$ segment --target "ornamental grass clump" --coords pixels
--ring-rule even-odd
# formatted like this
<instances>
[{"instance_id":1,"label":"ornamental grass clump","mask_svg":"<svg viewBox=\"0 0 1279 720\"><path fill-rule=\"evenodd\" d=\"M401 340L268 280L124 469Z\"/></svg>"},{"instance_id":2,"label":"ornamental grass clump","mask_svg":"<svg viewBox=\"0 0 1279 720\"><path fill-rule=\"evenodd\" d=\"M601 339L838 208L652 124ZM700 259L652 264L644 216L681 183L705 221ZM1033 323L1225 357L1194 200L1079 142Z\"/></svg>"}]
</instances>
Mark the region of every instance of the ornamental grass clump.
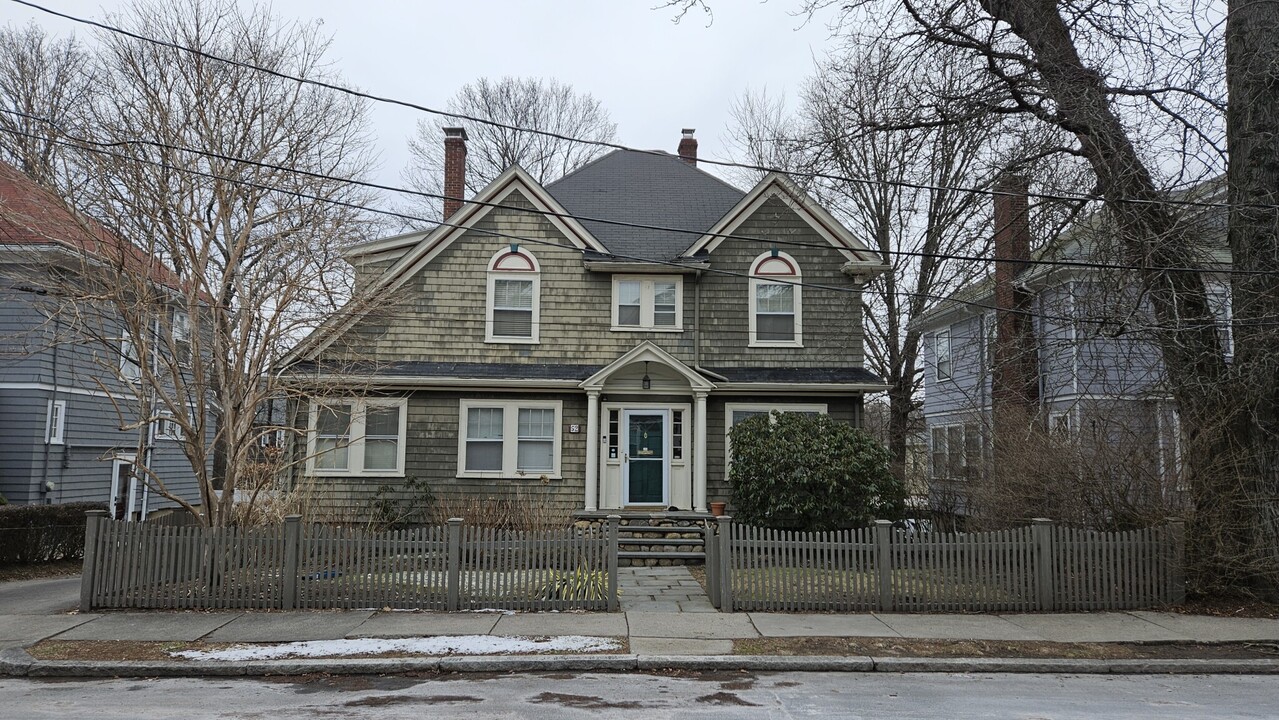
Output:
<instances>
[{"instance_id":1,"label":"ornamental grass clump","mask_svg":"<svg viewBox=\"0 0 1279 720\"><path fill-rule=\"evenodd\" d=\"M907 493L903 482L890 472L890 452L868 434L827 416L774 412L769 415L752 416L735 425L729 433L732 461L729 477L736 519L752 525L808 531L822 531L865 526L877 519L898 520L904 512Z\"/></svg>"}]
</instances>

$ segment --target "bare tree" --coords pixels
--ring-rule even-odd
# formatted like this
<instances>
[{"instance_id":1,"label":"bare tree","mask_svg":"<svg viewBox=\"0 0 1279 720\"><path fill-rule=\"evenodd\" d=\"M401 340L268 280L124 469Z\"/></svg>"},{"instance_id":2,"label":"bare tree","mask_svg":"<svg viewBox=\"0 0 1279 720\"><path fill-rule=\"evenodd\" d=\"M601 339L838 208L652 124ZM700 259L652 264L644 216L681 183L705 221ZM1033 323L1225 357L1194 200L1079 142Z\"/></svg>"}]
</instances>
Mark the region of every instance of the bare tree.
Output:
<instances>
[{"instance_id":1,"label":"bare tree","mask_svg":"<svg viewBox=\"0 0 1279 720\"><path fill-rule=\"evenodd\" d=\"M1126 263L1141 268L1132 274L1152 309L1152 322L1169 388L1179 407L1194 508L1190 527L1192 580L1203 590L1275 589L1279 582L1279 362L1274 351L1279 343L1279 166L1274 161L1274 137L1279 134L1279 99L1272 90L1279 61L1279 7L1259 0L1172 4L1138 1L1048 3L1037 0L907 0L891 4L864 0L837 4L843 31L865 37L862 22L872 21L880 39L916 49L920 56L949 46L982 62L987 89L985 102L997 113L1029 117L1074 139L1070 151L1088 162ZM1201 272L1180 270L1197 266L1202 238L1186 208L1171 198L1169 190L1197 183L1225 166L1227 177L1235 338L1234 362L1227 364ZM800 10L811 13L835 5L831 0L804 0ZM686 11L702 0L675 0L667 4Z\"/></svg>"},{"instance_id":2,"label":"bare tree","mask_svg":"<svg viewBox=\"0 0 1279 720\"><path fill-rule=\"evenodd\" d=\"M0 28L0 157L44 185L55 189L65 197L70 197L79 184L76 173L67 163L68 157L57 141L58 128L74 133L83 132L93 104L95 84L92 69L92 59L74 38L57 40L47 37L40 26L31 24L23 28L8 26ZM43 120L53 119L56 126Z\"/></svg>"},{"instance_id":3,"label":"bare tree","mask_svg":"<svg viewBox=\"0 0 1279 720\"><path fill-rule=\"evenodd\" d=\"M512 164L518 164L541 183L551 182L605 153L609 149L591 142L615 142L616 125L600 102L589 94L578 94L571 86L552 79L505 77L496 81L484 78L463 86L446 106L450 112L500 124L495 125L454 118L419 121L416 134L408 140L412 158L404 173L406 182L420 192L443 195L443 127L462 126L468 133L466 192L472 196ZM442 207L442 200L423 200L429 214L439 215ZM561 137L525 132L516 128L533 129Z\"/></svg>"},{"instance_id":4,"label":"bare tree","mask_svg":"<svg viewBox=\"0 0 1279 720\"><path fill-rule=\"evenodd\" d=\"M232 522L236 492L248 489L264 457L260 440L290 426L285 418L261 423L259 409L304 392L276 375L277 361L343 302L357 302L340 251L344 244L364 236L363 191L345 180L365 173L371 165L365 104L346 95L127 36L105 33L99 37L98 80L103 89L90 137L67 137L88 172L92 210L120 241L85 244L84 269L62 285L63 313L81 336L89 336L125 355L103 359L104 369L116 373L121 418L141 429L162 419L179 429L181 446L200 485L201 518L212 526ZM328 43L313 25L283 23L264 9L243 11L232 0L186 3L140 0L111 21L141 36L297 76L335 82L323 59ZM163 476L140 461L137 471L153 490L193 510L193 504L170 489ZM214 453L225 454L215 473Z\"/></svg>"}]
</instances>

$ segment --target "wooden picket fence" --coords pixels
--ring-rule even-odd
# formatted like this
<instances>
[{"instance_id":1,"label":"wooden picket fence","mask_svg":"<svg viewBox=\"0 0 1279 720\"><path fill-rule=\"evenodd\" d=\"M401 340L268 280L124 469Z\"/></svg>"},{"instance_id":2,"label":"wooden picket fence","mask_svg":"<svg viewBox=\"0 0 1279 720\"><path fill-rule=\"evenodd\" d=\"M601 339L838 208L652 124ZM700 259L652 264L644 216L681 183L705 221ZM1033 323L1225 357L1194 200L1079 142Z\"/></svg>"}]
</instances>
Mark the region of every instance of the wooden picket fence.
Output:
<instances>
[{"instance_id":1,"label":"wooden picket fence","mask_svg":"<svg viewBox=\"0 0 1279 720\"><path fill-rule=\"evenodd\" d=\"M1000 612L1117 610L1155 607L1184 602L1184 525L1173 519L1167 525L1126 532L1099 532L1059 526L1042 518L1029 527L985 533L908 533L895 530L888 521L879 521L871 528L820 533L806 533L757 528L718 518L718 527L707 535L708 590L713 602L723 611L894 611L919 612L996 611Z\"/></svg>"},{"instance_id":2,"label":"wooden picket fence","mask_svg":"<svg viewBox=\"0 0 1279 720\"><path fill-rule=\"evenodd\" d=\"M186 527L114 521L102 511L89 512L80 608L302 609L375 608L454 610L494 608L516 610L617 610L618 520L612 517L601 531L571 528L539 532L510 532L467 526L458 518L443 526L381 532L303 524L294 515L281 527L259 529ZM595 591L583 591L582 582L597 584Z\"/></svg>"}]
</instances>

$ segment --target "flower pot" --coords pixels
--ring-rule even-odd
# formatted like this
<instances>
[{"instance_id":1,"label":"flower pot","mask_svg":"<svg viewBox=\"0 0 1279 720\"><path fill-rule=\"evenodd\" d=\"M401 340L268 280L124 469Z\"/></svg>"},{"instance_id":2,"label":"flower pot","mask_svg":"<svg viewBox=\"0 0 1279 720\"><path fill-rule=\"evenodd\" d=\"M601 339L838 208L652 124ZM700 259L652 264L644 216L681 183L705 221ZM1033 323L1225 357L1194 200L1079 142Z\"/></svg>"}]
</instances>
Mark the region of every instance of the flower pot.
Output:
<instances>
[{"instance_id":1,"label":"flower pot","mask_svg":"<svg viewBox=\"0 0 1279 720\"><path fill-rule=\"evenodd\" d=\"M718 517L724 515L726 510L726 502L711 502L709 505L711 514Z\"/></svg>"}]
</instances>

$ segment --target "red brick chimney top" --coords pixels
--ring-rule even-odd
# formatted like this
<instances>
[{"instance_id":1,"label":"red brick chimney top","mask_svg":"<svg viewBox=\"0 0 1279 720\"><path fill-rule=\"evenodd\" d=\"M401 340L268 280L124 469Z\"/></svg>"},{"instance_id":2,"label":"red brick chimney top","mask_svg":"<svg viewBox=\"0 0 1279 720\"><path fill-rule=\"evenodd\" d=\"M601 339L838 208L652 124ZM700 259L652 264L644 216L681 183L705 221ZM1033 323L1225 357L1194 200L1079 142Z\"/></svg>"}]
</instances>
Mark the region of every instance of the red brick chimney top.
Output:
<instances>
[{"instance_id":1,"label":"red brick chimney top","mask_svg":"<svg viewBox=\"0 0 1279 720\"><path fill-rule=\"evenodd\" d=\"M442 128L445 135L444 144L445 151L444 164L444 192L443 219L446 221L462 207L465 197L465 170L467 150L466 146L467 134L464 128L458 127Z\"/></svg>"},{"instance_id":2,"label":"red brick chimney top","mask_svg":"<svg viewBox=\"0 0 1279 720\"><path fill-rule=\"evenodd\" d=\"M691 128L684 128L682 131L682 136L678 146L678 154L685 162L693 166L697 165L697 154L698 142L694 137L695 129Z\"/></svg>"}]
</instances>

